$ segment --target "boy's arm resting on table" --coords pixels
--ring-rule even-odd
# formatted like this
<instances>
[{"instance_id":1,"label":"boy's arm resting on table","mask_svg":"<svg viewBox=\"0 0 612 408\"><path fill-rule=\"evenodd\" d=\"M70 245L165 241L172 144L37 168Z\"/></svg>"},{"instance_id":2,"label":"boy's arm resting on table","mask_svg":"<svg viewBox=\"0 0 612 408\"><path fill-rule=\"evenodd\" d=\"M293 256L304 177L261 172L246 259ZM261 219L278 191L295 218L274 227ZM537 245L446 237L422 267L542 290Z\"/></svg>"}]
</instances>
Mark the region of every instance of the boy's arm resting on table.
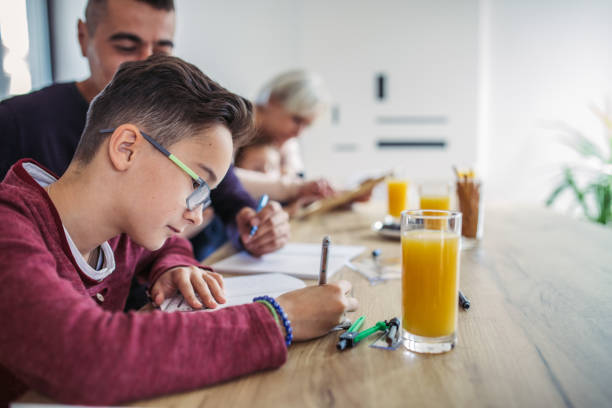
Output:
<instances>
[{"instance_id":1,"label":"boy's arm resting on table","mask_svg":"<svg viewBox=\"0 0 612 408\"><path fill-rule=\"evenodd\" d=\"M36 227L20 214L11 223L0 227L0 247L4 250L0 261L0 314L4 323L0 335L0 363L28 386L61 402L87 404L111 404L192 389L256 371L280 366L286 360L286 348L276 322L263 305L252 304L228 308L212 313L124 313L105 310L76 285L58 275L58 266Z\"/></svg>"}]
</instances>

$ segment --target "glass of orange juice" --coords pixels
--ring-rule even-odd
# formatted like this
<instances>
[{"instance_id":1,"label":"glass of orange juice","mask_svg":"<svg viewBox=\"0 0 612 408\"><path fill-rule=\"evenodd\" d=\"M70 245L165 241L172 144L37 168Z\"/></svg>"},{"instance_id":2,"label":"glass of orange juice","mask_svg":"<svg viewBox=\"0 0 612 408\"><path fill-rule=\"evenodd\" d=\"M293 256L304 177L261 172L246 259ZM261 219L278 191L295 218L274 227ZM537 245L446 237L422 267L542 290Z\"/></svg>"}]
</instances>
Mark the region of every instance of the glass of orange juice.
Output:
<instances>
[{"instance_id":1,"label":"glass of orange juice","mask_svg":"<svg viewBox=\"0 0 612 408\"><path fill-rule=\"evenodd\" d=\"M402 211L407 210L407 205L409 181L405 179L395 178L387 179L388 203L388 214L397 219L400 218Z\"/></svg>"},{"instance_id":2,"label":"glass of orange juice","mask_svg":"<svg viewBox=\"0 0 612 408\"><path fill-rule=\"evenodd\" d=\"M444 210L449 211L451 208L451 185L447 182L435 182L432 181L419 184L420 209Z\"/></svg>"},{"instance_id":3,"label":"glass of orange juice","mask_svg":"<svg viewBox=\"0 0 612 408\"><path fill-rule=\"evenodd\" d=\"M421 353L441 353L452 350L456 343L460 259L461 231L462 216L460 212L436 210L411 210L402 212L401 221L402 270L402 326L404 346L409 350Z\"/></svg>"}]
</instances>

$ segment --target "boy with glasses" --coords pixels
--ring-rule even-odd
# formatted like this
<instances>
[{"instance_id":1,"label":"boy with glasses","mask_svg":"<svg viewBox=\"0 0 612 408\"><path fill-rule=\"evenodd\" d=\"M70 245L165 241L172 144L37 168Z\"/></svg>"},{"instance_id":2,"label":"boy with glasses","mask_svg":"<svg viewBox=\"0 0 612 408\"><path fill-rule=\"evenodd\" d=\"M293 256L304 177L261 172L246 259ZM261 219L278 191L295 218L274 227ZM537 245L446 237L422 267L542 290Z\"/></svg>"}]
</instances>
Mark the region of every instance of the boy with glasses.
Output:
<instances>
[{"instance_id":1,"label":"boy with glasses","mask_svg":"<svg viewBox=\"0 0 612 408\"><path fill-rule=\"evenodd\" d=\"M235 143L239 145L252 130L251 104L214 83L194 66L171 56L153 56L145 61L124 63L106 88L92 101L87 116L87 123L73 159L60 179L32 160L22 160L13 165L0 187L0 313L3 317L0 346L0 402L7 402L29 387L62 402L84 404L110 404L196 388L256 371L280 366L285 361L287 343L322 336L339 321L343 312L357 308L356 300L345 295L350 289L349 282L310 287L267 300L208 313L122 312L132 276L137 273L147 277L156 304L179 290L193 307L213 307L225 302L221 277L192 258L190 244L178 235L187 226L200 224L211 193L229 169Z\"/></svg>"}]
</instances>

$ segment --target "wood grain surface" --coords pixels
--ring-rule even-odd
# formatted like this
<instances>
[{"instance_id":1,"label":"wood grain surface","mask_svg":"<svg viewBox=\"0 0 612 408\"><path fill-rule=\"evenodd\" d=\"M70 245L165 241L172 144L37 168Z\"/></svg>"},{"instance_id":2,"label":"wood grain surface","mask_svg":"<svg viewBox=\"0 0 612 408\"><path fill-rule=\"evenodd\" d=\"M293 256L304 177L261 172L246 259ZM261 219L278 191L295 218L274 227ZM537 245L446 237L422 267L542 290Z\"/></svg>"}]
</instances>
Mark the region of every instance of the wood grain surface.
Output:
<instances>
[{"instance_id":1,"label":"wood grain surface","mask_svg":"<svg viewBox=\"0 0 612 408\"><path fill-rule=\"evenodd\" d=\"M461 290L472 300L471 310L459 312L458 346L444 355L419 355L404 350L386 351L368 347L372 339L344 352L336 351L337 332L313 341L291 345L287 363L277 370L253 374L230 382L194 391L130 404L143 407L205 407L238 406L275 407L279 406L330 407L482 406L493 407L610 407L612 403L612 229L576 220L538 208L486 208L484 237L480 245L461 254ZM379 203L355 205L353 211L335 212L292 222L292 241L319 243L323 235L330 234L334 244L364 244L370 249L381 248L384 258L400 257L399 241L383 239L371 230L371 224L382 216L385 207ZM400 315L400 280L372 286L356 272L345 268L330 280L347 279L353 283L353 292L360 302L360 310L348 317L367 316L365 328L380 320ZM43 397L30 392L23 401L45 401ZM227 247L213 255L219 258L233 252Z\"/></svg>"}]
</instances>

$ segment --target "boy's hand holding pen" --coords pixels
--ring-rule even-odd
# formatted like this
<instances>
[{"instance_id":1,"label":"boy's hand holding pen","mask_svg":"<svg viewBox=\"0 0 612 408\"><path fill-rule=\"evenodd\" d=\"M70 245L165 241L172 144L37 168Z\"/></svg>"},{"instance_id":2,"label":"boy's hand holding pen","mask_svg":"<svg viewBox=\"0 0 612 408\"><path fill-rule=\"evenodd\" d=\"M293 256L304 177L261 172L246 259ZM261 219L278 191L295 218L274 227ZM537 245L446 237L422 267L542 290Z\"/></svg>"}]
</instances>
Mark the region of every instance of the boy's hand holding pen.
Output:
<instances>
[{"instance_id":1,"label":"boy's hand holding pen","mask_svg":"<svg viewBox=\"0 0 612 408\"><path fill-rule=\"evenodd\" d=\"M345 280L332 283L326 283L328 253L330 241L328 236L323 241L323 248L327 248L322 252L319 284L308 286L302 289L283 294L276 299L288 316L291 323L294 341L298 341L323 336L336 326L346 312L356 311L358 304L357 300L350 296L352 284Z\"/></svg>"},{"instance_id":2,"label":"boy's hand holding pen","mask_svg":"<svg viewBox=\"0 0 612 408\"><path fill-rule=\"evenodd\" d=\"M285 315L282 324L276 319L284 338L289 336L287 327L284 323L289 320L293 341L301 341L320 337L326 334L337 325L345 312L355 311L358 306L357 300L350 295L352 286L350 282L343 280L332 283L326 283L327 261L327 256L330 243L329 237L325 237L323 244L324 251L322 253L319 285L312 285L280 295L275 299Z\"/></svg>"},{"instance_id":3,"label":"boy's hand holding pen","mask_svg":"<svg viewBox=\"0 0 612 408\"><path fill-rule=\"evenodd\" d=\"M328 333L332 328L338 324L345 312L355 311L358 306L358 301L349 295L352 287L351 283L345 280L321 285L311 285L301 289L283 294L276 299L288 316L293 330L293 341L299 341L322 336Z\"/></svg>"}]
</instances>

